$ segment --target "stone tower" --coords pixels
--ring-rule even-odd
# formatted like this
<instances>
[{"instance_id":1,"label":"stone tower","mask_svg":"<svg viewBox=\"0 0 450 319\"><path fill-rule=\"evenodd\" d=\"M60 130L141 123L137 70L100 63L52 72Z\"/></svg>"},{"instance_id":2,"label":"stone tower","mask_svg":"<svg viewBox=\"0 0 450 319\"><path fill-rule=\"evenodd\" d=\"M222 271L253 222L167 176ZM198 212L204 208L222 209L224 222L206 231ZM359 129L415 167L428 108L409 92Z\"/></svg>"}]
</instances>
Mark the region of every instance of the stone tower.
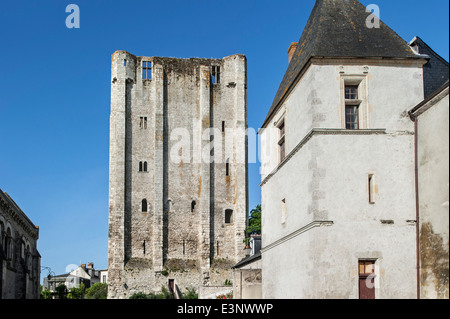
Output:
<instances>
[{"instance_id":1,"label":"stone tower","mask_svg":"<svg viewBox=\"0 0 450 319\"><path fill-rule=\"evenodd\" d=\"M139 57L124 51L117 51L112 55L110 136L109 215L109 291L108 298L128 298L132 293L158 291L164 286L177 287L182 291L190 287L197 289L202 285L222 285L226 279L232 279L230 266L243 258L243 244L248 210L247 187L246 57L242 55L233 55L222 59Z\"/></svg>"}]
</instances>

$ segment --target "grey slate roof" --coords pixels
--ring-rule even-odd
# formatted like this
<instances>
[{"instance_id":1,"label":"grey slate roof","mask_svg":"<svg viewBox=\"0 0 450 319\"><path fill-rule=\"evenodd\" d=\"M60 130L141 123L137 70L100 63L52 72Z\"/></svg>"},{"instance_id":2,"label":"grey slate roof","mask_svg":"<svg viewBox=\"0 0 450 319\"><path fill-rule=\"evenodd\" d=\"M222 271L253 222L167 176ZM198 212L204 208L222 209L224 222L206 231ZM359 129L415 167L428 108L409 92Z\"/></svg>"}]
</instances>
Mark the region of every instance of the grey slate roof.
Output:
<instances>
[{"instance_id":1,"label":"grey slate roof","mask_svg":"<svg viewBox=\"0 0 450 319\"><path fill-rule=\"evenodd\" d=\"M416 36L409 44L413 47L415 46L418 53L423 55L427 55L429 58L428 62L424 65L423 69L424 89L424 94L425 100L449 80L449 63L426 44L420 37Z\"/></svg>"},{"instance_id":2,"label":"grey slate roof","mask_svg":"<svg viewBox=\"0 0 450 319\"><path fill-rule=\"evenodd\" d=\"M380 28L367 28L366 21L370 13L366 11L366 7L357 0L317 0L299 41L298 45L278 90L268 114L264 122L263 127L267 124L268 120L299 75L312 57L353 58L368 58L372 57L381 58L417 59L424 57L415 53L407 43L391 29L380 20Z\"/></svg>"}]
</instances>

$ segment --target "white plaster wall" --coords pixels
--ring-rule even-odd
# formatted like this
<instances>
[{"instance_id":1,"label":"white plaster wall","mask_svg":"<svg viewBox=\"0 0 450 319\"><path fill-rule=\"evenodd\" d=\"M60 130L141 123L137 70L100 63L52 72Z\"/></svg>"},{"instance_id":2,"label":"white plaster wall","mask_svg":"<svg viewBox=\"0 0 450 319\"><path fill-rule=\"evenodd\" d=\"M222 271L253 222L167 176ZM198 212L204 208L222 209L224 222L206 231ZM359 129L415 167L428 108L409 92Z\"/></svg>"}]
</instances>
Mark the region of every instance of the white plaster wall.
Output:
<instances>
[{"instance_id":1,"label":"white plaster wall","mask_svg":"<svg viewBox=\"0 0 450 319\"><path fill-rule=\"evenodd\" d=\"M285 115L286 145L286 155L314 128L345 128L342 124L343 109L342 100L341 79L354 76L367 78L368 129L383 128L389 132L402 131L413 131L414 127L408 116L408 110L423 99L422 69L420 65L401 63L394 65L384 65L379 62L373 62L373 65L349 64L327 64L323 63L319 65L311 65L265 128L261 129L261 167L263 180L279 163L279 153L276 148L279 138L279 132L275 124ZM361 63L368 63L368 61L361 61Z\"/></svg>"},{"instance_id":2,"label":"white plaster wall","mask_svg":"<svg viewBox=\"0 0 450 319\"><path fill-rule=\"evenodd\" d=\"M419 195L421 218L433 222L435 233L446 235L448 239L449 229L449 133L449 98L448 94L442 100L419 116L418 121L419 190ZM437 187L428 187L432 185Z\"/></svg>"},{"instance_id":3,"label":"white plaster wall","mask_svg":"<svg viewBox=\"0 0 450 319\"><path fill-rule=\"evenodd\" d=\"M262 164L265 169L262 179L263 298L358 298L358 259L372 258L377 260L377 298L416 298L416 283L414 157L414 127L406 111L423 99L421 66L401 64L394 66L376 64L372 65L312 65L266 128L261 131L261 144L270 151L262 154ZM367 89L368 126L365 132L349 132L342 129L342 107L341 94L342 76L356 76L365 78ZM285 113L287 155L313 129L334 129L333 132L322 131L315 133L294 155L278 168L278 136L270 130ZM266 251L268 246L312 222L321 220L333 221L333 226L313 228ZM376 204L370 204L368 197L368 174L375 174ZM285 223L281 222L281 199L286 199L287 214Z\"/></svg>"},{"instance_id":4,"label":"white plaster wall","mask_svg":"<svg viewBox=\"0 0 450 319\"><path fill-rule=\"evenodd\" d=\"M445 96L437 102L430 101L434 104L418 117L417 127L418 141L418 184L420 224L421 284L421 298L449 298L449 286L448 282L449 266L449 100L447 87Z\"/></svg>"}]
</instances>

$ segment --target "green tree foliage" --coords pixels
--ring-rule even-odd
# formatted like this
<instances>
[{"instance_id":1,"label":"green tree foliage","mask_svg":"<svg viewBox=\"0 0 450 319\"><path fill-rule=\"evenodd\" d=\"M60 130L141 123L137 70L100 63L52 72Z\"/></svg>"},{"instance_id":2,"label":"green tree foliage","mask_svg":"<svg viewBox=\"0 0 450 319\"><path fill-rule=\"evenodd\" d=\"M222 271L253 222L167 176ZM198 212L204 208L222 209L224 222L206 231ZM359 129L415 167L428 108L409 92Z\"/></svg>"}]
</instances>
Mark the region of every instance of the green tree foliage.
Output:
<instances>
[{"instance_id":1,"label":"green tree foliage","mask_svg":"<svg viewBox=\"0 0 450 319\"><path fill-rule=\"evenodd\" d=\"M70 290L67 296L68 299L84 299L85 294L86 292L86 288L84 283L81 283L79 288L74 287L70 289Z\"/></svg>"},{"instance_id":2,"label":"green tree foliage","mask_svg":"<svg viewBox=\"0 0 450 319\"><path fill-rule=\"evenodd\" d=\"M65 284L59 284L61 285L57 286L55 290L56 290L58 297L58 299L65 299L67 298L68 290Z\"/></svg>"},{"instance_id":3,"label":"green tree foliage","mask_svg":"<svg viewBox=\"0 0 450 319\"><path fill-rule=\"evenodd\" d=\"M261 233L261 206L260 204L250 211L249 222L248 228L247 228L246 232L248 236L257 234L260 235Z\"/></svg>"},{"instance_id":4,"label":"green tree foliage","mask_svg":"<svg viewBox=\"0 0 450 319\"><path fill-rule=\"evenodd\" d=\"M46 289L45 290L41 284L40 289L40 293L41 299L51 299L51 294L50 290Z\"/></svg>"},{"instance_id":5,"label":"green tree foliage","mask_svg":"<svg viewBox=\"0 0 450 319\"><path fill-rule=\"evenodd\" d=\"M128 299L173 299L173 297L169 290L166 287L162 286L161 288L161 292L157 293L153 293L147 294L140 292L134 294Z\"/></svg>"},{"instance_id":6,"label":"green tree foliage","mask_svg":"<svg viewBox=\"0 0 450 319\"><path fill-rule=\"evenodd\" d=\"M186 288L187 292L183 293L182 292L181 299L198 299L198 293L196 293L195 288Z\"/></svg>"},{"instance_id":7,"label":"green tree foliage","mask_svg":"<svg viewBox=\"0 0 450 319\"><path fill-rule=\"evenodd\" d=\"M85 299L107 299L107 293L108 287L106 283L95 283L97 284L93 284L90 288L87 289L85 297L87 298Z\"/></svg>"}]
</instances>

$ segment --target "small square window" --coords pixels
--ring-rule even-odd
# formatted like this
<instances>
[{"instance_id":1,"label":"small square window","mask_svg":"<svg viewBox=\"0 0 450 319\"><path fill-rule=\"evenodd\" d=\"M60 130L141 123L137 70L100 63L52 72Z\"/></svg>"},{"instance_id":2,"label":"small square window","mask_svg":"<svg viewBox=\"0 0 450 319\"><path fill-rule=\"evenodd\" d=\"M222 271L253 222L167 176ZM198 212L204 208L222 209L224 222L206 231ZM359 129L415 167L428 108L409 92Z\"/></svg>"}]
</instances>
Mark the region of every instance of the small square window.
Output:
<instances>
[{"instance_id":1,"label":"small square window","mask_svg":"<svg viewBox=\"0 0 450 319\"><path fill-rule=\"evenodd\" d=\"M373 274L375 271L375 261L371 260L368 260L364 261L360 260L359 263L359 273L360 275L367 274Z\"/></svg>"},{"instance_id":2,"label":"small square window","mask_svg":"<svg viewBox=\"0 0 450 319\"><path fill-rule=\"evenodd\" d=\"M346 85L345 88L345 99L348 100L357 100L358 98L358 86L354 85Z\"/></svg>"},{"instance_id":3,"label":"small square window","mask_svg":"<svg viewBox=\"0 0 450 319\"><path fill-rule=\"evenodd\" d=\"M140 120L139 125L140 129L147 129L147 117L140 117Z\"/></svg>"}]
</instances>

